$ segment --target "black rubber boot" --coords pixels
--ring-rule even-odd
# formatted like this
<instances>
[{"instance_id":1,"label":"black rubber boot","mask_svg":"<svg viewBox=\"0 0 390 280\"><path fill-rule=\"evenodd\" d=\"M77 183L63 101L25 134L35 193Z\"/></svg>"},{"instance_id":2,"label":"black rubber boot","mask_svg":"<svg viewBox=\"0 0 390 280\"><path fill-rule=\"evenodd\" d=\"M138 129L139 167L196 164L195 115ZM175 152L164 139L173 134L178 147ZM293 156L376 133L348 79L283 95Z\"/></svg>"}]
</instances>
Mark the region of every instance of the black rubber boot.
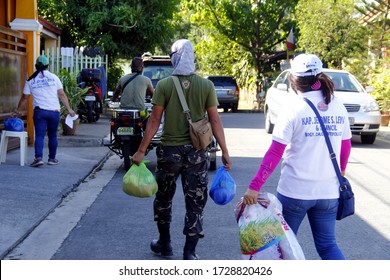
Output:
<instances>
[{"instance_id":1,"label":"black rubber boot","mask_svg":"<svg viewBox=\"0 0 390 280\"><path fill-rule=\"evenodd\" d=\"M186 240L183 252L183 260L198 260L199 258L195 251L199 238L198 236L186 236Z\"/></svg>"},{"instance_id":2,"label":"black rubber boot","mask_svg":"<svg viewBox=\"0 0 390 280\"><path fill-rule=\"evenodd\" d=\"M161 254L163 256L172 256L173 254L170 237L170 224L157 224L158 229L160 234L160 236L158 240L153 240L150 245L151 250L155 253L157 254Z\"/></svg>"}]
</instances>

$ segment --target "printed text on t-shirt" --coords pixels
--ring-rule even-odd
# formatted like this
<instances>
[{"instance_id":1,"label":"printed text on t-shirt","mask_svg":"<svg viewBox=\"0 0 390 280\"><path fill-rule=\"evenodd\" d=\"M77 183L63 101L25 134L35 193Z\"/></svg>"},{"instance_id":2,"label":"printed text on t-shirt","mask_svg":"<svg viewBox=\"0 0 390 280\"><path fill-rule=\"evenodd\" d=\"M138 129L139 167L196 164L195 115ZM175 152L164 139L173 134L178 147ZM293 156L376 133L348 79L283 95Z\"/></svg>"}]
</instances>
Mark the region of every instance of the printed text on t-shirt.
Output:
<instances>
[{"instance_id":1,"label":"printed text on t-shirt","mask_svg":"<svg viewBox=\"0 0 390 280\"><path fill-rule=\"evenodd\" d=\"M345 116L321 116L322 120L324 124L325 128L330 136L340 136L342 132L337 132L338 128L337 124L344 124L345 120ZM315 126L315 132L305 132L305 137L322 136L323 136L323 133L319 122L317 117L305 117L301 119L301 122L304 127L305 126L309 125L310 126Z\"/></svg>"}]
</instances>

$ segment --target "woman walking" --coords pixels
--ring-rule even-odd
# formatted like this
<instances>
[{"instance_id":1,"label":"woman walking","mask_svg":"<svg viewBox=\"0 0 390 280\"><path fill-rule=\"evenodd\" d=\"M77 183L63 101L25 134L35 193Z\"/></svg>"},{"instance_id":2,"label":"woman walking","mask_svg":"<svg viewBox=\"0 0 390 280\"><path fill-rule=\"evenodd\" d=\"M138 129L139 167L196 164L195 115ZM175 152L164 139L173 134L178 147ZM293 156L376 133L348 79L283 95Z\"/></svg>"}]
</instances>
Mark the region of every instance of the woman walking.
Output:
<instances>
[{"instance_id":1,"label":"woman walking","mask_svg":"<svg viewBox=\"0 0 390 280\"><path fill-rule=\"evenodd\" d=\"M244 196L243 201L247 205L256 203L260 189L278 164L284 153L284 158L281 169L281 174L277 188L277 196L283 206L283 216L296 235L302 221L307 214L317 251L321 258L327 260L346 259L337 244L335 234L335 229L339 192L339 182L330 158L328 149L317 118L314 112L304 99L308 99L316 106L325 124L332 130L329 134L334 151L342 173L344 175L351 148L351 134L347 111L341 101L333 95L334 89L334 84L322 71L322 63L318 57L312 54L300 54L293 60L289 78L290 85L297 95L281 112L275 125L272 137L272 143L264 157L257 174L252 180Z\"/></svg>"},{"instance_id":2,"label":"woman walking","mask_svg":"<svg viewBox=\"0 0 390 280\"><path fill-rule=\"evenodd\" d=\"M48 165L54 165L58 164L58 160L56 158L57 147L58 145L57 134L60 117L60 105L59 98L64 105L71 116L75 116L75 112L70 107L68 99L63 89L62 83L59 78L48 70L49 62L45 56L38 56L35 66L36 70L28 79L25 84L24 90L15 113L18 115L21 108L26 108L29 94L33 96L33 102L34 114L33 118L35 130L35 156L34 161L29 165L33 167L38 167L44 164L42 159L43 155L44 139L47 131L49 141L48 142L49 153L48 156Z\"/></svg>"}]
</instances>

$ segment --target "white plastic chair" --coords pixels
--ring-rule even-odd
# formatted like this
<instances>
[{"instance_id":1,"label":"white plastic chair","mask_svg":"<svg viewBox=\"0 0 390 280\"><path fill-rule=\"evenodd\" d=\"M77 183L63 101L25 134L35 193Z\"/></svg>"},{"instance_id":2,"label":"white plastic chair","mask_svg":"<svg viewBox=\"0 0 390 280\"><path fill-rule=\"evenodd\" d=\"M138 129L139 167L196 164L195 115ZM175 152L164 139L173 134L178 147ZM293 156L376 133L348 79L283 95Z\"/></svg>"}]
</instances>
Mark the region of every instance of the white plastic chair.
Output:
<instances>
[{"instance_id":1,"label":"white plastic chair","mask_svg":"<svg viewBox=\"0 0 390 280\"><path fill-rule=\"evenodd\" d=\"M0 164L6 161L7 150L8 146L8 137L18 137L20 140L20 165L24 167L25 161L26 163L28 149L27 148L28 141L27 140L28 136L26 131L20 132L11 131L3 130L1 135L0 150Z\"/></svg>"}]
</instances>

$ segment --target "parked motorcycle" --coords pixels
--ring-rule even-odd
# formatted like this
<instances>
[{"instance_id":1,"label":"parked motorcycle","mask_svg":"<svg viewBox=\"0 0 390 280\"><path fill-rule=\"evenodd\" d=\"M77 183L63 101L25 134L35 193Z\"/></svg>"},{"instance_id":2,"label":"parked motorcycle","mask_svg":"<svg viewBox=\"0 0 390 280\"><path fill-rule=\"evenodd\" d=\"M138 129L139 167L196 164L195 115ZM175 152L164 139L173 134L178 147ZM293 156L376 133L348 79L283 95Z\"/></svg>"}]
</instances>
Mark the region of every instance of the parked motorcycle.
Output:
<instances>
[{"instance_id":1,"label":"parked motorcycle","mask_svg":"<svg viewBox=\"0 0 390 280\"><path fill-rule=\"evenodd\" d=\"M80 78L82 82L79 86L82 88L89 88L84 97L84 101L78 106L78 113L81 121L86 121L90 123L98 121L100 117L100 115L103 111L102 96L101 90L96 83L101 81L102 74L100 69L85 68L87 69L82 69Z\"/></svg>"}]
</instances>

